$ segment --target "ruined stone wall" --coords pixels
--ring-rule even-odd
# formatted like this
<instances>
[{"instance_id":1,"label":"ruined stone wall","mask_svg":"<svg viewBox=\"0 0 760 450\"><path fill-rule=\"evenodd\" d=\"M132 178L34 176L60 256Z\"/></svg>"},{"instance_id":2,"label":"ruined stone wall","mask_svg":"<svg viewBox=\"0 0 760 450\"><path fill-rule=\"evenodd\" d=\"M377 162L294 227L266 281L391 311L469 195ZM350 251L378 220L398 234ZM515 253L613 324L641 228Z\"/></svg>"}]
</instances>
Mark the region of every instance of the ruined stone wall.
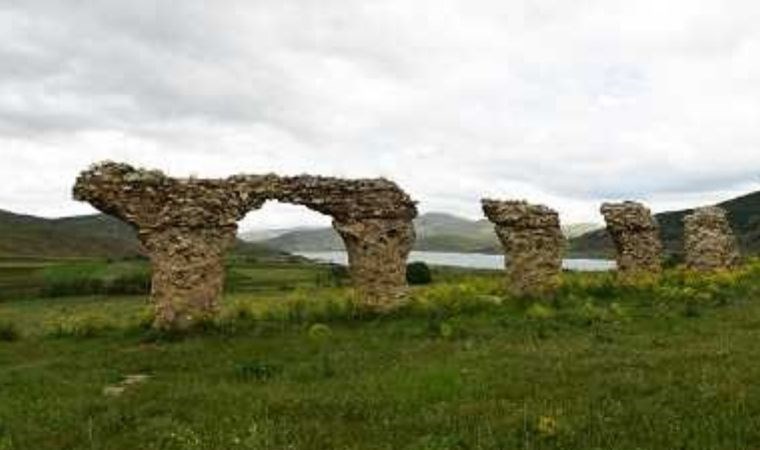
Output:
<instances>
[{"instance_id":1,"label":"ruined stone wall","mask_svg":"<svg viewBox=\"0 0 760 450\"><path fill-rule=\"evenodd\" d=\"M606 222L608 231L616 248L618 271L625 275L631 275L647 273L654 274L660 273L662 268L662 256L663 248L659 233L659 227L650 210L640 203L632 202L614 203L606 203L602 205L601 210Z\"/></svg>"},{"instance_id":2,"label":"ruined stone wall","mask_svg":"<svg viewBox=\"0 0 760 450\"><path fill-rule=\"evenodd\" d=\"M696 210L684 218L684 245L686 265L692 269L702 271L712 271L722 269L728 269L737 265L740 259L740 255L737 242L724 209L717 207L704 207Z\"/></svg>"},{"instance_id":3,"label":"ruined stone wall","mask_svg":"<svg viewBox=\"0 0 760 450\"><path fill-rule=\"evenodd\" d=\"M88 201L99 210L122 219L136 228L141 243L153 265L152 300L156 311L155 326L159 328L184 328L213 316L218 310L224 282L224 254L235 242L238 222L248 211L262 207L274 177L269 176L222 179L179 179L169 178L159 171L140 170L125 164L106 162L92 167L80 175L74 187L74 196L77 200Z\"/></svg>"},{"instance_id":4,"label":"ruined stone wall","mask_svg":"<svg viewBox=\"0 0 760 450\"><path fill-rule=\"evenodd\" d=\"M364 307L370 310L381 312L396 308L406 292L406 262L416 237L412 221L417 215L416 203L393 182L383 179L346 180L335 178L303 175L294 177L282 177L274 195L279 201L303 205L332 217L334 227L344 241L348 255L350 273Z\"/></svg>"},{"instance_id":5,"label":"ruined stone wall","mask_svg":"<svg viewBox=\"0 0 760 450\"><path fill-rule=\"evenodd\" d=\"M500 201L484 199L481 204L486 217L495 224L496 232L504 248L507 274L510 289L515 295L540 297L549 293L557 286L562 268L562 258L565 241L561 228L558 214L549 208L541 205L532 205L522 201Z\"/></svg>"},{"instance_id":6,"label":"ruined stone wall","mask_svg":"<svg viewBox=\"0 0 760 450\"><path fill-rule=\"evenodd\" d=\"M314 176L280 177L273 175L239 175L223 179L169 178L160 172L137 169L125 164L106 162L94 166L80 175L74 188L74 198L89 202L99 210L122 219L136 228L140 240L154 267L152 299L156 309L155 326L161 328L186 328L217 313L224 283L224 255L236 240L237 224L248 212L259 208L269 199L298 204L333 217L333 225L345 241L354 283L367 308L384 311L395 306L406 287L405 273L406 261L414 239L412 220L417 214L415 203L395 184L387 180L346 180Z\"/></svg>"},{"instance_id":7,"label":"ruined stone wall","mask_svg":"<svg viewBox=\"0 0 760 450\"><path fill-rule=\"evenodd\" d=\"M345 179L305 175L289 177L280 177L271 197L282 202L303 205L311 209L330 216L342 222L348 222L361 219L397 219L412 220L417 216L416 203L394 183L385 179Z\"/></svg>"}]
</instances>

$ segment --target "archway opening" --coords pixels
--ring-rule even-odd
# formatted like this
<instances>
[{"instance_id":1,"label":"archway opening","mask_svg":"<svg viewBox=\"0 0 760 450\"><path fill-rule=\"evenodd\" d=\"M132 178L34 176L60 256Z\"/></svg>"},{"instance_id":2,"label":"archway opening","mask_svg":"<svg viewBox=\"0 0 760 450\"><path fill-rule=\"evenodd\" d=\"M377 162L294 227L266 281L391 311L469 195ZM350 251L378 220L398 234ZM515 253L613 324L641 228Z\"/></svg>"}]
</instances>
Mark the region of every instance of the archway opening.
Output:
<instances>
[{"instance_id":1,"label":"archway opening","mask_svg":"<svg viewBox=\"0 0 760 450\"><path fill-rule=\"evenodd\" d=\"M239 224L238 238L243 241L243 252L238 252L233 264L228 265L227 292L272 292L319 287L332 287L347 286L350 282L347 266L347 255L343 241L333 227L331 217L312 210L305 206L270 200L265 203L262 208L249 212Z\"/></svg>"}]
</instances>

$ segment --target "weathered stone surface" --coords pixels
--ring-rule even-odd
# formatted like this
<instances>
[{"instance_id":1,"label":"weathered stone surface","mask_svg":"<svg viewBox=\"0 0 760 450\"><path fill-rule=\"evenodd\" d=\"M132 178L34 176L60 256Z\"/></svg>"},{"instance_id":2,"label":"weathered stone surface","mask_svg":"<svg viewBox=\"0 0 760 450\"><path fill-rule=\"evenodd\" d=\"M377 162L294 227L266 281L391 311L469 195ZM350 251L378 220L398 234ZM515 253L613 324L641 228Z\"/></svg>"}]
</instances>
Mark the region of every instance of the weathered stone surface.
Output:
<instances>
[{"instance_id":1,"label":"weathered stone surface","mask_svg":"<svg viewBox=\"0 0 760 450\"><path fill-rule=\"evenodd\" d=\"M650 274L657 274L661 272L662 266L662 253L663 249L659 233L659 227L650 210L640 203L627 201L622 203L606 203L602 205L601 210L606 222L608 231L617 250L617 259L618 271L623 275Z\"/></svg>"},{"instance_id":2,"label":"weathered stone surface","mask_svg":"<svg viewBox=\"0 0 760 450\"><path fill-rule=\"evenodd\" d=\"M272 193L272 198L284 202L303 205L313 210L323 213L343 222L370 219L386 219L413 220L417 215L416 203L394 183L385 179L355 179L349 180L337 178L302 175L291 177L281 177Z\"/></svg>"},{"instance_id":3,"label":"weathered stone surface","mask_svg":"<svg viewBox=\"0 0 760 450\"><path fill-rule=\"evenodd\" d=\"M684 218L684 232L685 258L687 267L701 271L711 271L730 268L735 266L739 263L740 255L737 242L727 217L726 211L718 207L704 207L696 210Z\"/></svg>"},{"instance_id":4,"label":"weathered stone surface","mask_svg":"<svg viewBox=\"0 0 760 450\"><path fill-rule=\"evenodd\" d=\"M337 219L333 221L333 226L341 236L346 246L351 276L366 309L383 313L394 308L402 301L407 289L406 274L406 263L415 239L414 227L411 220L373 218L369 219L341 221Z\"/></svg>"},{"instance_id":5,"label":"weathered stone surface","mask_svg":"<svg viewBox=\"0 0 760 450\"><path fill-rule=\"evenodd\" d=\"M74 198L87 201L100 210L125 220L136 228L141 242L154 266L152 297L156 310L155 326L163 328L184 328L215 315L224 285L223 257L235 240L237 224L249 211L259 208L269 199L298 204L333 217L335 227L346 242L351 272L357 289L368 308L382 310L392 307L405 289L405 263L414 239L412 220L417 214L415 203L396 184L384 179L348 180L313 176L279 177L275 175L239 175L223 179L172 179L157 171L139 170L125 164L106 162L94 166L80 175L74 188Z\"/></svg>"},{"instance_id":6,"label":"weathered stone surface","mask_svg":"<svg viewBox=\"0 0 760 450\"><path fill-rule=\"evenodd\" d=\"M224 283L223 256L235 241L238 222L248 211L262 207L275 177L269 176L222 179L176 179L167 177L161 172L136 169L126 164L108 162L92 166L80 175L74 188L74 198L87 201L100 210L120 218L136 228L140 242L150 258L154 268L151 296L156 312L154 325L159 328L183 328L211 317L217 312Z\"/></svg>"},{"instance_id":7,"label":"weathered stone surface","mask_svg":"<svg viewBox=\"0 0 760 450\"><path fill-rule=\"evenodd\" d=\"M302 205L332 217L334 227L344 241L348 255L350 272L356 288L365 308L374 311L383 312L397 307L406 292L406 262L415 239L412 221L417 215L416 203L393 182L383 179L342 180L337 178L302 175L293 177L282 177L273 195L279 201Z\"/></svg>"},{"instance_id":8,"label":"weathered stone surface","mask_svg":"<svg viewBox=\"0 0 760 450\"><path fill-rule=\"evenodd\" d=\"M514 295L539 297L549 293L556 287L562 268L562 257L565 241L561 228L558 214L549 208L541 205L532 205L522 201L501 201L482 199L482 206L486 217L495 224L495 229L505 251L505 259L509 286Z\"/></svg>"}]
</instances>

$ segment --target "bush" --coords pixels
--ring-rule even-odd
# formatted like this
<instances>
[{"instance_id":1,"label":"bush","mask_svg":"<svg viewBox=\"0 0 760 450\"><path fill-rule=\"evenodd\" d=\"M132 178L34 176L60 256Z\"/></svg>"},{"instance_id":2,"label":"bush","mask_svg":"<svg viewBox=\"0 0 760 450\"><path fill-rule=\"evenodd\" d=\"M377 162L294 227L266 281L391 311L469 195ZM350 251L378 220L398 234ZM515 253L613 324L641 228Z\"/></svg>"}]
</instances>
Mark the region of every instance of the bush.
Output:
<instances>
[{"instance_id":1,"label":"bush","mask_svg":"<svg viewBox=\"0 0 760 450\"><path fill-rule=\"evenodd\" d=\"M90 295L142 295L150 293L151 281L151 275L150 270L147 266L130 263L116 263L87 262L68 265L57 265L46 268L43 274L43 284L41 288L41 295L47 297L56 297Z\"/></svg>"},{"instance_id":2,"label":"bush","mask_svg":"<svg viewBox=\"0 0 760 450\"><path fill-rule=\"evenodd\" d=\"M109 323L107 319L103 316L95 314L86 314L82 315L65 317L50 324L49 334L54 337L63 338L63 337L84 338L89 338L96 337L113 328L113 324Z\"/></svg>"},{"instance_id":3,"label":"bush","mask_svg":"<svg viewBox=\"0 0 760 450\"><path fill-rule=\"evenodd\" d=\"M253 380L258 381L265 381L275 377L282 371L282 366L270 364L262 361L254 360L252 361L247 361L237 364L235 370L238 378L242 381L249 381Z\"/></svg>"},{"instance_id":4,"label":"bush","mask_svg":"<svg viewBox=\"0 0 760 450\"><path fill-rule=\"evenodd\" d=\"M341 286L345 284L350 278L350 274L348 269L346 266L338 264L330 264L328 273L331 285L336 286Z\"/></svg>"},{"instance_id":5,"label":"bush","mask_svg":"<svg viewBox=\"0 0 760 450\"><path fill-rule=\"evenodd\" d=\"M12 342L16 341L20 339L20 333L17 327L13 323L7 322L0 322L0 341L5 342Z\"/></svg>"},{"instance_id":6,"label":"bush","mask_svg":"<svg viewBox=\"0 0 760 450\"><path fill-rule=\"evenodd\" d=\"M105 282L103 286L104 294L111 295L140 295L149 294L151 289L151 274L147 271L140 271L138 272L123 274Z\"/></svg>"},{"instance_id":7,"label":"bush","mask_svg":"<svg viewBox=\"0 0 760 450\"><path fill-rule=\"evenodd\" d=\"M321 344L329 340L332 335L332 331L330 327L324 324L316 323L309 328L308 333L310 339Z\"/></svg>"},{"instance_id":8,"label":"bush","mask_svg":"<svg viewBox=\"0 0 760 450\"><path fill-rule=\"evenodd\" d=\"M526 315L529 319L538 321L547 320L554 318L556 313L551 307L543 305L539 303L535 303L526 311Z\"/></svg>"},{"instance_id":9,"label":"bush","mask_svg":"<svg viewBox=\"0 0 760 450\"><path fill-rule=\"evenodd\" d=\"M502 303L502 298L484 293L491 292L489 283L485 283L467 280L456 284L437 284L418 290L414 293L405 307L399 310L398 315L424 316L440 318L449 317L464 313L475 312L496 308Z\"/></svg>"},{"instance_id":10,"label":"bush","mask_svg":"<svg viewBox=\"0 0 760 450\"><path fill-rule=\"evenodd\" d=\"M407 282L411 285L421 285L430 284L432 281L432 275L429 266L423 262L413 262L408 264L406 270L406 276Z\"/></svg>"}]
</instances>

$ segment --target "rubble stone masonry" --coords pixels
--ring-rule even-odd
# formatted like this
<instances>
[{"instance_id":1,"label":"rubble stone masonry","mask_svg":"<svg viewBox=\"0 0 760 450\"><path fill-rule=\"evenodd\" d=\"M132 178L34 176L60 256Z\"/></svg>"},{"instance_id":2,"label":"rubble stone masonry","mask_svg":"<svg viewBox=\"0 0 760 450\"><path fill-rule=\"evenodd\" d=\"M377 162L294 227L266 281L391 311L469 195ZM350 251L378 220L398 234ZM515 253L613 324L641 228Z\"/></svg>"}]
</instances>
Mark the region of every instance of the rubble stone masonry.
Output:
<instances>
[{"instance_id":1,"label":"rubble stone masonry","mask_svg":"<svg viewBox=\"0 0 760 450\"><path fill-rule=\"evenodd\" d=\"M629 201L621 203L606 203L602 205L601 210L607 225L607 230L611 237L617 252L617 264L619 273L626 275L651 274L659 274L662 269L662 256L663 248L659 233L659 226L648 208L639 203Z\"/></svg>"},{"instance_id":2,"label":"rubble stone masonry","mask_svg":"<svg viewBox=\"0 0 760 450\"><path fill-rule=\"evenodd\" d=\"M562 268L562 261L565 239L561 230L559 217L556 212L542 205L532 205L522 201L502 201L482 199L482 208L487 218L495 224L495 229L504 249L509 289L516 295L538 297L551 293L557 285Z\"/></svg>"},{"instance_id":3,"label":"rubble stone masonry","mask_svg":"<svg viewBox=\"0 0 760 450\"><path fill-rule=\"evenodd\" d=\"M712 271L734 267L739 263L740 255L737 242L724 209L717 207L704 207L696 210L684 218L684 242L685 258L687 267L700 271Z\"/></svg>"},{"instance_id":4,"label":"rubble stone masonry","mask_svg":"<svg viewBox=\"0 0 760 450\"><path fill-rule=\"evenodd\" d=\"M405 267L415 237L412 221L417 215L416 204L396 184L384 179L349 180L311 176L281 177L274 175L238 175L223 179L170 178L159 171L138 169L125 164L104 161L81 173L74 187L74 198L88 202L101 211L119 218L136 228L139 239L153 265L152 301L156 312L154 325L158 328L186 328L213 317L218 311L224 284L224 256L235 242L238 222L248 213L272 199L302 205L332 217L334 226L346 242L353 281L362 302L369 309L384 311L396 306L406 290Z\"/></svg>"}]
</instances>

